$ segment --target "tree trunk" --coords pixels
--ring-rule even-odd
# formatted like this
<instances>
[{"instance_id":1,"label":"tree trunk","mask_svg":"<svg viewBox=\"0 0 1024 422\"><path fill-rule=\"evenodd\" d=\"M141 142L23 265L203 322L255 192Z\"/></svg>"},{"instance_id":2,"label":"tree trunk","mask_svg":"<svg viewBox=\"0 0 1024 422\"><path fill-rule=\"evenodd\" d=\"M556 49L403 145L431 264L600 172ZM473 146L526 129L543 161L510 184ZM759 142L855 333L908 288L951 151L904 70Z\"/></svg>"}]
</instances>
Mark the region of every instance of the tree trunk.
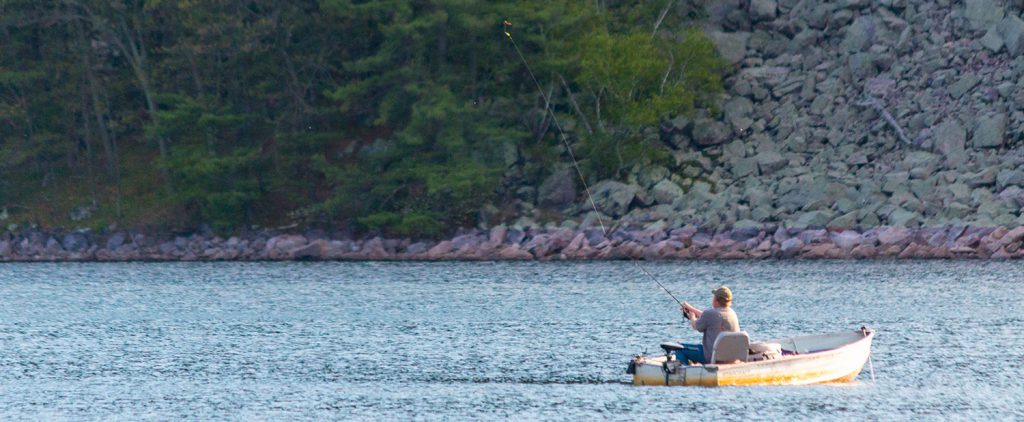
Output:
<instances>
[{"instance_id":1,"label":"tree trunk","mask_svg":"<svg viewBox=\"0 0 1024 422\"><path fill-rule=\"evenodd\" d=\"M93 205L97 202L96 197L95 178L93 161L93 142L94 134L90 123L91 119L89 112L90 105L85 93L79 90L80 98L81 115L80 117L82 124L83 135L85 150L85 169L91 202Z\"/></svg>"},{"instance_id":2,"label":"tree trunk","mask_svg":"<svg viewBox=\"0 0 1024 422\"><path fill-rule=\"evenodd\" d=\"M576 113L580 119L588 133L592 135L594 133L592 128L588 120L582 111L574 95L563 76L560 73L559 76L560 80L565 90ZM600 113L598 108L598 118Z\"/></svg>"},{"instance_id":3,"label":"tree trunk","mask_svg":"<svg viewBox=\"0 0 1024 422\"><path fill-rule=\"evenodd\" d=\"M141 33L137 34L130 28L122 16L120 20L120 38L115 32L115 44L119 46L127 58L144 96L149 116L155 131L159 133L159 122L153 89L147 71L147 56L144 37ZM167 168L168 150L166 139L158 133L156 137L161 160L160 171L168 187L172 187ZM137 21L135 27L141 25Z\"/></svg>"}]
</instances>

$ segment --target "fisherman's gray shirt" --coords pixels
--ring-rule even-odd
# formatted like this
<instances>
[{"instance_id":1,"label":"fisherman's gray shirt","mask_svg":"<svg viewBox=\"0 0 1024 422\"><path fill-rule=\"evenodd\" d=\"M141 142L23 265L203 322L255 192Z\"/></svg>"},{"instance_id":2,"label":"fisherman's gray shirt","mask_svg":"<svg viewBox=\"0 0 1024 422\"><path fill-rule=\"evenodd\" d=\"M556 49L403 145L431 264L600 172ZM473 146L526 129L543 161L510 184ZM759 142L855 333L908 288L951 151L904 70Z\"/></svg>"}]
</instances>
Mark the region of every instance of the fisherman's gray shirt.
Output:
<instances>
[{"instance_id":1,"label":"fisherman's gray shirt","mask_svg":"<svg viewBox=\"0 0 1024 422\"><path fill-rule=\"evenodd\" d=\"M736 332L740 331L739 323L736 314L730 306L725 308L713 308L703 311L702 315L695 321L695 326L696 330L703 333L703 337L702 342L704 350L705 361L711 364L714 343L720 333L725 332Z\"/></svg>"}]
</instances>

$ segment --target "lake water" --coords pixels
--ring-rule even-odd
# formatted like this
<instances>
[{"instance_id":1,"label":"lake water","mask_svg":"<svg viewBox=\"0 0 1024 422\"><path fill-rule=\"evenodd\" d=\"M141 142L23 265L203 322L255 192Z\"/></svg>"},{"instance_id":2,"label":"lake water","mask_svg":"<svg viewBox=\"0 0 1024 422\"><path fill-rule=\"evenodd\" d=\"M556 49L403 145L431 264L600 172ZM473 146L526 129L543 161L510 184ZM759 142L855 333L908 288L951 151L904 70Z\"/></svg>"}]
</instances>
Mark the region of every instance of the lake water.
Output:
<instances>
[{"instance_id":1,"label":"lake water","mask_svg":"<svg viewBox=\"0 0 1024 422\"><path fill-rule=\"evenodd\" d=\"M848 385L738 388L633 387L624 371L631 355L667 340L699 341L699 334L684 327L675 303L630 262L578 263L258 263L0 264L0 419L234 419L285 419L429 420L440 419L619 419L664 420L726 418L730 420L879 419L1024 419L1024 264L1013 262L762 262L647 263L647 267L682 299L707 307L712 286L725 283L732 287L742 327L756 338L851 330L867 325L880 331L873 346L874 383L866 367L856 383Z\"/></svg>"}]
</instances>

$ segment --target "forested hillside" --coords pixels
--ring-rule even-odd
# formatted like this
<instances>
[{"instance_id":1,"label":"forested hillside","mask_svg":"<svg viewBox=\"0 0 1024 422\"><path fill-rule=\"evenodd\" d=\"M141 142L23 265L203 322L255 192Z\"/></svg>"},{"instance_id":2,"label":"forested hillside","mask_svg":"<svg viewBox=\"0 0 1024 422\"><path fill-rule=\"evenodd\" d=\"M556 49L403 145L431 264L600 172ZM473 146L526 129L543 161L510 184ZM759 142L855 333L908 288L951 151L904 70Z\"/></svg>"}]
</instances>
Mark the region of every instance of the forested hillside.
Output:
<instances>
[{"instance_id":1,"label":"forested hillside","mask_svg":"<svg viewBox=\"0 0 1024 422\"><path fill-rule=\"evenodd\" d=\"M557 130L545 109L547 96L590 181L616 177L637 163L654 163L669 157L656 129L663 119L714 106L724 68L711 43L695 25L703 16L702 8L684 1L295 0L286 1L1 0L0 5L0 219L0 223L70 228L119 226L189 229L206 223L223 232L256 225L273 227L297 223L413 237L445 234L460 226L477 226L483 208L487 218L501 219L523 211L508 206L518 190L530 189L569 162ZM507 29L529 63L545 95L540 93L507 35Z\"/></svg>"}]
</instances>

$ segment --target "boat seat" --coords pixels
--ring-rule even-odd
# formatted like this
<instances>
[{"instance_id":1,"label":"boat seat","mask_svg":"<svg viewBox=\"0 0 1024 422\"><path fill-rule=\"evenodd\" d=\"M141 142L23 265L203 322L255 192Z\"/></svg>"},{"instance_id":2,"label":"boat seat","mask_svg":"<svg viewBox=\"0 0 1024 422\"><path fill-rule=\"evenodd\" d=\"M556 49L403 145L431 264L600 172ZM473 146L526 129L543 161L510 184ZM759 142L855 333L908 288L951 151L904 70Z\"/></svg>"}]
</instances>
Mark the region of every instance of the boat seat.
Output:
<instances>
[{"instance_id":1,"label":"boat seat","mask_svg":"<svg viewBox=\"0 0 1024 422\"><path fill-rule=\"evenodd\" d=\"M724 332L719 334L714 343L712 358L712 362L716 364L723 363L727 364L746 361L748 357L749 341L748 333L742 332Z\"/></svg>"}]
</instances>

